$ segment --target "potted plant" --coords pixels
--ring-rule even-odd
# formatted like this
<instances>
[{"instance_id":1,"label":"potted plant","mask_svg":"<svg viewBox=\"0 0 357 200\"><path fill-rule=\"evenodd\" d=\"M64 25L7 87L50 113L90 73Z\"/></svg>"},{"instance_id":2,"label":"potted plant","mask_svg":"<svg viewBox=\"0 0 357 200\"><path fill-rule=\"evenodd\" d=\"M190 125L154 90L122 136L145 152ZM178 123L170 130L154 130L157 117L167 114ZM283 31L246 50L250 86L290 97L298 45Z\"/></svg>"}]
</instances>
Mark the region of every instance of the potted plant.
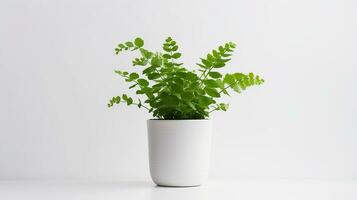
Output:
<instances>
[{"instance_id":1,"label":"potted plant","mask_svg":"<svg viewBox=\"0 0 357 200\"><path fill-rule=\"evenodd\" d=\"M254 74L234 73L222 74L218 71L231 59L232 53L236 46L233 42L229 42L220 46L199 60L197 71L187 69L178 60L181 56L178 45L172 38L168 36L163 45L163 52L154 52L144 48L144 41L140 38L136 38L133 42L129 41L118 45L115 50L116 54L126 51L140 51L140 57L133 59L132 64L143 73L140 73L117 70L114 71L132 85L128 89L134 89L141 98L134 99L126 94L114 97L108 102L108 107L118 104L123 103L145 109L155 117L147 121L149 148L150 173L153 180L157 185L166 186L200 186L207 177L209 164L211 137L211 122L208 116L214 111L224 111L228 110L228 104L218 101L221 96L228 95L231 90L239 93L250 86L263 84L264 80Z\"/></svg>"}]
</instances>

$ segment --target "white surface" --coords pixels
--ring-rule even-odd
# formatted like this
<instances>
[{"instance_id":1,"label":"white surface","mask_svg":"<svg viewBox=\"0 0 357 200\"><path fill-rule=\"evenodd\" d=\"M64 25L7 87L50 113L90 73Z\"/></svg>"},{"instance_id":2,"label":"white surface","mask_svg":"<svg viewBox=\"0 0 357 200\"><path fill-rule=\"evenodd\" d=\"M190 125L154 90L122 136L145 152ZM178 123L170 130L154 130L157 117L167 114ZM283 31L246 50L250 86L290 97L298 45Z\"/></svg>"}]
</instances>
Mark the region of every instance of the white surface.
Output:
<instances>
[{"instance_id":1,"label":"white surface","mask_svg":"<svg viewBox=\"0 0 357 200\"><path fill-rule=\"evenodd\" d=\"M195 186L203 184L207 178L209 169L211 148L212 126L211 120L148 120L147 123L148 127L149 147L149 159L151 176L154 182L159 185L170 186Z\"/></svg>"},{"instance_id":2,"label":"white surface","mask_svg":"<svg viewBox=\"0 0 357 200\"><path fill-rule=\"evenodd\" d=\"M165 37L170 35L177 40L183 53L182 61L191 67L197 62L198 58L225 41L237 41L238 47L231 63L223 71L256 72L266 79L266 84L228 99L232 106L227 113L213 113L213 152L211 168L211 177L280 177L357 178L357 95L356 90L357 58L357 0L298 0L294 1L270 0L159 0L149 1L127 0L75 0L0 0L0 178L49 178L128 177L149 178L147 151L146 119L151 117L142 110L122 106L111 109L106 108L106 102L112 96L125 92L128 85L113 73L113 69L136 70L129 65L132 55L114 56L114 48L117 43L142 36L150 49L160 49Z\"/></svg>"},{"instance_id":3,"label":"white surface","mask_svg":"<svg viewBox=\"0 0 357 200\"><path fill-rule=\"evenodd\" d=\"M98 182L82 182L74 181L58 182L40 181L0 181L0 199L13 200L73 200L85 199L86 200L111 200L109 199L117 200L121 199L130 200L168 200L205 200L228 199L251 200L324 200L355 200L357 197L357 181L328 181L306 180L297 180L293 181L283 180L220 180L218 181L211 181L207 184L201 187L181 188L167 188L157 187L149 182L141 181L136 181L110 182L106 181Z\"/></svg>"}]
</instances>

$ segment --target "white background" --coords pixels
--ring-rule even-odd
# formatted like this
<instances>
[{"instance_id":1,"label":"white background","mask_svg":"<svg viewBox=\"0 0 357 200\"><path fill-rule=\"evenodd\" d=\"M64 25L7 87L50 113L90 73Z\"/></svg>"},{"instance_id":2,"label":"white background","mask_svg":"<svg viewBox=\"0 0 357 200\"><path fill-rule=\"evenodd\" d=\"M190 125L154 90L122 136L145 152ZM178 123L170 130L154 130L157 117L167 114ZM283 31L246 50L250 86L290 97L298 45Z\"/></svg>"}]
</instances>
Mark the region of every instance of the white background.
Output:
<instances>
[{"instance_id":1,"label":"white background","mask_svg":"<svg viewBox=\"0 0 357 200\"><path fill-rule=\"evenodd\" d=\"M68 0L58 1L30 0L26 1L0 0L0 179L47 178L109 178L113 179L132 178L149 179L147 151L146 120L152 116L134 107L119 106L112 109L105 108L109 98L127 90L128 85L113 73L114 69L137 70L129 65L134 55L115 56L113 49L117 44L140 36L144 38L146 47L153 50L160 50L161 44L167 36L172 36L179 42L186 67L193 67L198 58L224 42L231 41L238 43L238 49L231 63L222 71L231 72L255 72L265 78L266 84L230 98L231 109L224 113L213 113L214 134L211 170L211 177L256 177L336 179L347 178L357 178L357 92L357 61L356 57L357 33L357 2L352 0L302 0L298 1L260 0L140 1L108 1Z\"/></svg>"}]
</instances>

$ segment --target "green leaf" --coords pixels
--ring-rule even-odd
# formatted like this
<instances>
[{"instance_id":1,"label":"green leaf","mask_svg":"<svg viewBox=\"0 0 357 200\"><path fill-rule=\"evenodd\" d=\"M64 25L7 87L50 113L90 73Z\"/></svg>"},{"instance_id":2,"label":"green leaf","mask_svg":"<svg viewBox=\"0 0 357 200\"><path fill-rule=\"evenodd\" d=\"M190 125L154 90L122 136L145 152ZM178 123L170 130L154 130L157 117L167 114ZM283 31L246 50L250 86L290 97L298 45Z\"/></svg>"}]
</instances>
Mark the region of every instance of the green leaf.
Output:
<instances>
[{"instance_id":1,"label":"green leaf","mask_svg":"<svg viewBox=\"0 0 357 200\"><path fill-rule=\"evenodd\" d=\"M194 89L199 88L197 87L201 84L198 82L191 82L190 87L189 85L190 89Z\"/></svg>"},{"instance_id":2,"label":"green leaf","mask_svg":"<svg viewBox=\"0 0 357 200\"><path fill-rule=\"evenodd\" d=\"M245 74L241 73L235 73L232 75L236 78L235 79L239 80L243 80L246 76Z\"/></svg>"},{"instance_id":3,"label":"green leaf","mask_svg":"<svg viewBox=\"0 0 357 200\"><path fill-rule=\"evenodd\" d=\"M175 106L179 104L179 100L176 96L172 95L168 95L170 96L167 96L163 98L162 99L162 105Z\"/></svg>"},{"instance_id":4,"label":"green leaf","mask_svg":"<svg viewBox=\"0 0 357 200\"><path fill-rule=\"evenodd\" d=\"M222 54L222 57L227 57L232 56L232 54Z\"/></svg>"},{"instance_id":5,"label":"green leaf","mask_svg":"<svg viewBox=\"0 0 357 200\"><path fill-rule=\"evenodd\" d=\"M117 97L112 97L112 98L109 102L108 107L111 107L115 104L119 104L121 99L119 96L115 96Z\"/></svg>"},{"instance_id":6,"label":"green leaf","mask_svg":"<svg viewBox=\"0 0 357 200\"><path fill-rule=\"evenodd\" d=\"M207 86L205 87L214 88L220 88L220 86L215 80L211 79L206 79L208 80L204 80L203 83Z\"/></svg>"},{"instance_id":7,"label":"green leaf","mask_svg":"<svg viewBox=\"0 0 357 200\"><path fill-rule=\"evenodd\" d=\"M163 57L167 59L171 59L171 55L169 54L163 54Z\"/></svg>"},{"instance_id":8,"label":"green leaf","mask_svg":"<svg viewBox=\"0 0 357 200\"><path fill-rule=\"evenodd\" d=\"M196 64L202 68L209 69L207 68L211 68L204 65L197 63Z\"/></svg>"},{"instance_id":9,"label":"green leaf","mask_svg":"<svg viewBox=\"0 0 357 200\"><path fill-rule=\"evenodd\" d=\"M194 110L198 110L197 109L194 105L193 103L188 101L187 103L186 101L187 105L189 105L190 108Z\"/></svg>"},{"instance_id":10,"label":"green leaf","mask_svg":"<svg viewBox=\"0 0 357 200\"><path fill-rule=\"evenodd\" d=\"M149 52L149 51L142 48L140 48L140 52L143 57L147 59L150 59L153 55L153 53Z\"/></svg>"},{"instance_id":11,"label":"green leaf","mask_svg":"<svg viewBox=\"0 0 357 200\"><path fill-rule=\"evenodd\" d=\"M210 54L207 55L207 60L211 62L214 62L215 60L215 58Z\"/></svg>"},{"instance_id":12,"label":"green leaf","mask_svg":"<svg viewBox=\"0 0 357 200\"><path fill-rule=\"evenodd\" d=\"M225 63L223 62L217 62L214 64L214 68L220 68L225 66Z\"/></svg>"},{"instance_id":13,"label":"green leaf","mask_svg":"<svg viewBox=\"0 0 357 200\"><path fill-rule=\"evenodd\" d=\"M135 84L131 86L130 85L129 89L135 88L134 87L138 84Z\"/></svg>"},{"instance_id":14,"label":"green leaf","mask_svg":"<svg viewBox=\"0 0 357 200\"><path fill-rule=\"evenodd\" d=\"M167 52L171 52L172 51L170 47L164 46L163 45L163 50Z\"/></svg>"},{"instance_id":15,"label":"green leaf","mask_svg":"<svg viewBox=\"0 0 357 200\"><path fill-rule=\"evenodd\" d=\"M172 80L177 84L181 85L182 88L184 83L184 82L181 78L177 77L173 77Z\"/></svg>"},{"instance_id":16,"label":"green leaf","mask_svg":"<svg viewBox=\"0 0 357 200\"><path fill-rule=\"evenodd\" d=\"M181 57L181 53L175 53L171 56L176 59Z\"/></svg>"},{"instance_id":17,"label":"green leaf","mask_svg":"<svg viewBox=\"0 0 357 200\"><path fill-rule=\"evenodd\" d=\"M225 86L223 80L219 79L214 80L216 81L216 83L220 86L218 87L222 89L225 88Z\"/></svg>"},{"instance_id":18,"label":"green leaf","mask_svg":"<svg viewBox=\"0 0 357 200\"><path fill-rule=\"evenodd\" d=\"M138 90L137 89L136 94L144 94L146 93L142 90Z\"/></svg>"},{"instance_id":19,"label":"green leaf","mask_svg":"<svg viewBox=\"0 0 357 200\"><path fill-rule=\"evenodd\" d=\"M139 75L136 73L131 73L129 76L130 79L134 80L139 78Z\"/></svg>"},{"instance_id":20,"label":"green leaf","mask_svg":"<svg viewBox=\"0 0 357 200\"><path fill-rule=\"evenodd\" d=\"M220 62L225 63L231 60L232 59L218 59L217 62Z\"/></svg>"},{"instance_id":21,"label":"green leaf","mask_svg":"<svg viewBox=\"0 0 357 200\"><path fill-rule=\"evenodd\" d=\"M227 43L229 44L231 48L235 48L236 46L236 44L232 42Z\"/></svg>"},{"instance_id":22,"label":"green leaf","mask_svg":"<svg viewBox=\"0 0 357 200\"><path fill-rule=\"evenodd\" d=\"M199 88L198 89L196 88L195 92L200 95L205 95L206 93L203 89Z\"/></svg>"},{"instance_id":23,"label":"green leaf","mask_svg":"<svg viewBox=\"0 0 357 200\"><path fill-rule=\"evenodd\" d=\"M238 83L235 83L230 86L235 92L240 93L241 92L239 87Z\"/></svg>"},{"instance_id":24,"label":"green leaf","mask_svg":"<svg viewBox=\"0 0 357 200\"><path fill-rule=\"evenodd\" d=\"M121 50L122 49L116 48L115 49L116 54L120 54L119 53Z\"/></svg>"},{"instance_id":25,"label":"green leaf","mask_svg":"<svg viewBox=\"0 0 357 200\"><path fill-rule=\"evenodd\" d=\"M220 95L215 89L206 87L205 89L204 89L207 94L212 97L220 97Z\"/></svg>"},{"instance_id":26,"label":"green leaf","mask_svg":"<svg viewBox=\"0 0 357 200\"><path fill-rule=\"evenodd\" d=\"M139 102L137 106L139 107L137 108L141 108L142 104L140 99L138 99Z\"/></svg>"},{"instance_id":27,"label":"green leaf","mask_svg":"<svg viewBox=\"0 0 357 200\"><path fill-rule=\"evenodd\" d=\"M137 81L139 85L143 87L147 87L149 84L149 82L147 80L143 79L138 79Z\"/></svg>"},{"instance_id":28,"label":"green leaf","mask_svg":"<svg viewBox=\"0 0 357 200\"><path fill-rule=\"evenodd\" d=\"M178 72L177 71L176 76L184 79L188 77L188 73L184 72Z\"/></svg>"},{"instance_id":29,"label":"green leaf","mask_svg":"<svg viewBox=\"0 0 357 200\"><path fill-rule=\"evenodd\" d=\"M236 82L235 78L236 77L230 74L226 74L224 78L223 82L227 84L232 84Z\"/></svg>"},{"instance_id":30,"label":"green leaf","mask_svg":"<svg viewBox=\"0 0 357 200\"><path fill-rule=\"evenodd\" d=\"M160 77L160 74L158 73L152 73L147 76L149 80L154 80Z\"/></svg>"},{"instance_id":31,"label":"green leaf","mask_svg":"<svg viewBox=\"0 0 357 200\"><path fill-rule=\"evenodd\" d=\"M181 93L183 90L183 88L181 84L173 83L172 84L171 82L170 87L172 90L172 92L177 93Z\"/></svg>"},{"instance_id":32,"label":"green leaf","mask_svg":"<svg viewBox=\"0 0 357 200\"><path fill-rule=\"evenodd\" d=\"M114 72L122 76L124 76L128 75L128 72L117 70L114 71Z\"/></svg>"},{"instance_id":33,"label":"green leaf","mask_svg":"<svg viewBox=\"0 0 357 200\"><path fill-rule=\"evenodd\" d=\"M177 51L178 50L178 46L176 45L172 47L172 51Z\"/></svg>"},{"instance_id":34,"label":"green leaf","mask_svg":"<svg viewBox=\"0 0 357 200\"><path fill-rule=\"evenodd\" d=\"M133 103L133 99L130 97L126 100L127 104L127 105L131 105Z\"/></svg>"},{"instance_id":35,"label":"green leaf","mask_svg":"<svg viewBox=\"0 0 357 200\"><path fill-rule=\"evenodd\" d=\"M144 44L144 43L143 39L142 39L138 37L139 38L136 38L134 42L135 46L137 46L139 48L143 46Z\"/></svg>"},{"instance_id":36,"label":"green leaf","mask_svg":"<svg viewBox=\"0 0 357 200\"><path fill-rule=\"evenodd\" d=\"M220 58L220 54L215 50L213 50L212 53L215 58Z\"/></svg>"},{"instance_id":37,"label":"green leaf","mask_svg":"<svg viewBox=\"0 0 357 200\"><path fill-rule=\"evenodd\" d=\"M125 100L125 102L128 98L129 97L125 94L122 95L123 100Z\"/></svg>"},{"instance_id":38,"label":"green leaf","mask_svg":"<svg viewBox=\"0 0 357 200\"><path fill-rule=\"evenodd\" d=\"M212 62L209 61L201 58L201 62L208 68L210 68L212 66Z\"/></svg>"},{"instance_id":39,"label":"green leaf","mask_svg":"<svg viewBox=\"0 0 357 200\"><path fill-rule=\"evenodd\" d=\"M130 42L126 42L125 45L129 47L133 47L133 43L129 41Z\"/></svg>"},{"instance_id":40,"label":"green leaf","mask_svg":"<svg viewBox=\"0 0 357 200\"><path fill-rule=\"evenodd\" d=\"M241 89L244 90L246 89L246 86L243 81L238 81L238 84Z\"/></svg>"},{"instance_id":41,"label":"green leaf","mask_svg":"<svg viewBox=\"0 0 357 200\"><path fill-rule=\"evenodd\" d=\"M174 64L169 62L165 62L167 63L164 63L166 67L168 67L169 68L174 66ZM168 72L170 72L169 70Z\"/></svg>"},{"instance_id":42,"label":"green leaf","mask_svg":"<svg viewBox=\"0 0 357 200\"><path fill-rule=\"evenodd\" d=\"M156 67L160 67L162 63L162 60L157 56L153 57L151 60L151 64Z\"/></svg>"},{"instance_id":43,"label":"green leaf","mask_svg":"<svg viewBox=\"0 0 357 200\"><path fill-rule=\"evenodd\" d=\"M211 104L214 103L213 99L209 97L205 96L199 96L197 97L200 105L204 107L206 107Z\"/></svg>"},{"instance_id":44,"label":"green leaf","mask_svg":"<svg viewBox=\"0 0 357 200\"><path fill-rule=\"evenodd\" d=\"M182 96L182 97L185 101L189 101L193 99L194 97L194 96L193 92L183 92L181 96Z\"/></svg>"},{"instance_id":45,"label":"green leaf","mask_svg":"<svg viewBox=\"0 0 357 200\"><path fill-rule=\"evenodd\" d=\"M222 76L223 75L218 72L209 72L209 76L213 78L221 78Z\"/></svg>"},{"instance_id":46,"label":"green leaf","mask_svg":"<svg viewBox=\"0 0 357 200\"><path fill-rule=\"evenodd\" d=\"M224 111L227 111L228 107L229 109L229 104L220 103L219 106L220 109Z\"/></svg>"},{"instance_id":47,"label":"green leaf","mask_svg":"<svg viewBox=\"0 0 357 200\"><path fill-rule=\"evenodd\" d=\"M150 73L156 70L156 67L152 66L150 67L149 67L142 71L144 72L141 73L146 74Z\"/></svg>"},{"instance_id":48,"label":"green leaf","mask_svg":"<svg viewBox=\"0 0 357 200\"><path fill-rule=\"evenodd\" d=\"M121 98L118 96L116 96L115 99L117 104L120 103Z\"/></svg>"},{"instance_id":49,"label":"green leaf","mask_svg":"<svg viewBox=\"0 0 357 200\"><path fill-rule=\"evenodd\" d=\"M152 88L161 88L165 86L165 84L163 83L159 83L154 85L153 84Z\"/></svg>"},{"instance_id":50,"label":"green leaf","mask_svg":"<svg viewBox=\"0 0 357 200\"><path fill-rule=\"evenodd\" d=\"M164 41L169 42L173 40L171 39L173 38L169 37Z\"/></svg>"}]
</instances>

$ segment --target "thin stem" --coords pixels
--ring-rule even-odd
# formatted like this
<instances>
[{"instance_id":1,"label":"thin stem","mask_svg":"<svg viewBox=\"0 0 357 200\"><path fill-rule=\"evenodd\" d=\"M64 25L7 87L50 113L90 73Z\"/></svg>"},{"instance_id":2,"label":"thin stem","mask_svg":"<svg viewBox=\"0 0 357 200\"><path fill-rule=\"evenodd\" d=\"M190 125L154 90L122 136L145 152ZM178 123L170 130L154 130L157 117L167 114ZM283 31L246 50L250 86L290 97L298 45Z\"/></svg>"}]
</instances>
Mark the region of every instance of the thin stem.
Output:
<instances>
[{"instance_id":1,"label":"thin stem","mask_svg":"<svg viewBox=\"0 0 357 200\"><path fill-rule=\"evenodd\" d=\"M127 75L118 74L121 76L125 78L129 78L129 76ZM133 80L138 86L139 84L136 80Z\"/></svg>"},{"instance_id":2,"label":"thin stem","mask_svg":"<svg viewBox=\"0 0 357 200\"><path fill-rule=\"evenodd\" d=\"M203 79L199 78L201 79L201 82L200 86L202 86L203 82L207 77L209 73L213 68L213 64L212 66L205 75ZM205 71L206 71L206 70L205 69Z\"/></svg>"},{"instance_id":3,"label":"thin stem","mask_svg":"<svg viewBox=\"0 0 357 200\"><path fill-rule=\"evenodd\" d=\"M171 63L174 63L174 60L172 56L172 54L173 56L172 51L170 51Z\"/></svg>"},{"instance_id":4,"label":"thin stem","mask_svg":"<svg viewBox=\"0 0 357 200\"><path fill-rule=\"evenodd\" d=\"M212 110L207 113L209 114L214 111L219 110L218 108L220 108L218 106L216 107Z\"/></svg>"},{"instance_id":5,"label":"thin stem","mask_svg":"<svg viewBox=\"0 0 357 200\"><path fill-rule=\"evenodd\" d=\"M202 76L206 73L207 69L205 69L204 72L203 71L199 78L201 81Z\"/></svg>"},{"instance_id":6,"label":"thin stem","mask_svg":"<svg viewBox=\"0 0 357 200\"><path fill-rule=\"evenodd\" d=\"M225 90L238 82L239 81L235 81L235 82L222 89L219 93L219 94L223 92Z\"/></svg>"},{"instance_id":7,"label":"thin stem","mask_svg":"<svg viewBox=\"0 0 357 200\"><path fill-rule=\"evenodd\" d=\"M142 104L141 105L142 107L148 110L150 110L150 109ZM140 104L134 102L131 104L135 105L139 105ZM121 101L119 102L126 103L126 101L125 101Z\"/></svg>"}]
</instances>

